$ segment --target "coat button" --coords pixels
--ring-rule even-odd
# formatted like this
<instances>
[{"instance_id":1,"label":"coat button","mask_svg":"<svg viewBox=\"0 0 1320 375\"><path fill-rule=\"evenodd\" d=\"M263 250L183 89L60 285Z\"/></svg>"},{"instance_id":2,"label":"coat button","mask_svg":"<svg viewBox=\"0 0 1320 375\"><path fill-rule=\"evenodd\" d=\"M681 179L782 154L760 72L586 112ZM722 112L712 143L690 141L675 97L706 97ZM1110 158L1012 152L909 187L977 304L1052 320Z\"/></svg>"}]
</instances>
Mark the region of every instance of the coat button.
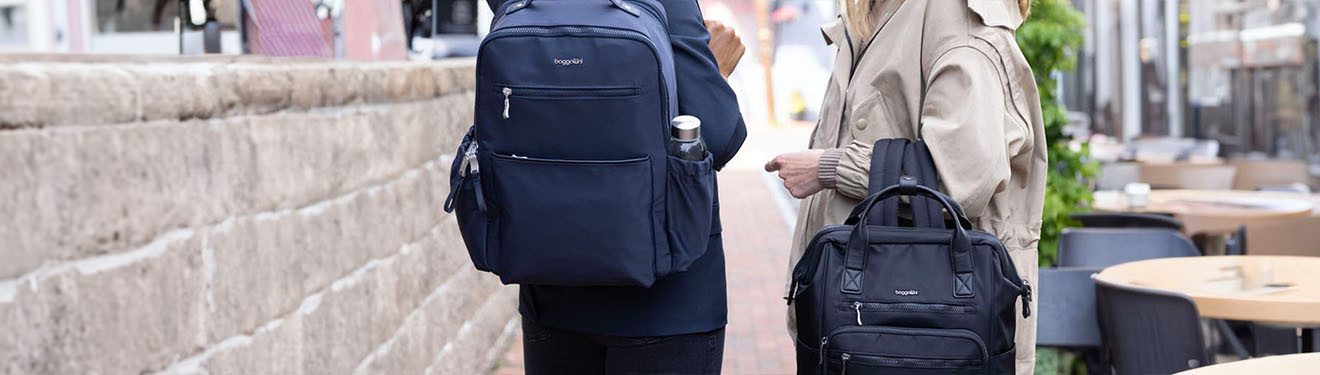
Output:
<instances>
[{"instance_id":1,"label":"coat button","mask_svg":"<svg viewBox=\"0 0 1320 375\"><path fill-rule=\"evenodd\" d=\"M864 130L866 129L868 125L867 121L864 117L863 119L860 119L855 122L855 126L857 130Z\"/></svg>"}]
</instances>

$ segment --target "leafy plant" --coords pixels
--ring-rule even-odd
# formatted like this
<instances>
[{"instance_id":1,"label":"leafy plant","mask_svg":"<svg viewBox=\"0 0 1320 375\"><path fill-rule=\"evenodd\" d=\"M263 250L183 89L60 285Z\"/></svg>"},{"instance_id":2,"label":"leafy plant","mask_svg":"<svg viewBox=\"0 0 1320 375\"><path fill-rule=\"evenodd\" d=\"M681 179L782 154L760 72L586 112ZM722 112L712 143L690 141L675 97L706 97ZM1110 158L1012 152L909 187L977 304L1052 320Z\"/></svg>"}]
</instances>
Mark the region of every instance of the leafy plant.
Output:
<instances>
[{"instance_id":1,"label":"leafy plant","mask_svg":"<svg viewBox=\"0 0 1320 375\"><path fill-rule=\"evenodd\" d=\"M1086 25L1082 14L1072 7L1068 0L1033 0L1030 16L1017 31L1016 39L1033 71L1041 101L1050 167L1048 174L1039 252L1039 263L1043 266L1052 265L1057 257L1058 238L1063 228L1079 225L1068 215L1088 210L1092 201L1091 192L1086 180L1097 176L1099 168L1096 163L1087 161L1090 149L1084 144L1078 149L1069 148L1070 139L1062 130L1067 124L1066 109L1058 99L1057 73L1069 71L1075 68L1076 52L1084 40L1083 31Z\"/></svg>"}]
</instances>

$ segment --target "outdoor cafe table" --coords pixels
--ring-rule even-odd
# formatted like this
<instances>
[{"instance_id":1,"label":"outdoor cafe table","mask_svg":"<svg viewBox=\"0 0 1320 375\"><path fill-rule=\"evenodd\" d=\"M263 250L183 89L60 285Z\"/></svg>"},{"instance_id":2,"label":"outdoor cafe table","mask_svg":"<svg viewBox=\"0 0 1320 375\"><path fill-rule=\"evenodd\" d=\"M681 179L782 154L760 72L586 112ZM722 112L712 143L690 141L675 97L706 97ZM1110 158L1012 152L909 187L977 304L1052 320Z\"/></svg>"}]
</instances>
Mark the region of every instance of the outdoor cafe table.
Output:
<instances>
[{"instance_id":1,"label":"outdoor cafe table","mask_svg":"<svg viewBox=\"0 0 1320 375\"><path fill-rule=\"evenodd\" d=\"M1295 328L1299 331L1303 328L1320 327L1320 257L1266 256L1205 256L1199 257L1164 258L1130 262L1106 268L1094 277L1112 282L1185 294L1193 300L1201 316L1207 318L1250 321L1270 325Z\"/></svg>"},{"instance_id":2,"label":"outdoor cafe table","mask_svg":"<svg viewBox=\"0 0 1320 375\"><path fill-rule=\"evenodd\" d=\"M1185 233L1228 233L1237 229L1238 225L1300 218L1311 215L1314 205L1307 194L1229 190L1151 190L1145 208L1132 208L1128 206L1126 195L1118 191L1100 191L1095 193L1092 207L1098 211L1172 214L1185 224Z\"/></svg>"},{"instance_id":3,"label":"outdoor cafe table","mask_svg":"<svg viewBox=\"0 0 1320 375\"><path fill-rule=\"evenodd\" d=\"M1282 355L1256 358L1208 366L1181 372L1176 375L1229 375L1252 374L1286 375L1299 374L1315 374L1320 367L1320 353L1303 353L1299 354Z\"/></svg>"}]
</instances>

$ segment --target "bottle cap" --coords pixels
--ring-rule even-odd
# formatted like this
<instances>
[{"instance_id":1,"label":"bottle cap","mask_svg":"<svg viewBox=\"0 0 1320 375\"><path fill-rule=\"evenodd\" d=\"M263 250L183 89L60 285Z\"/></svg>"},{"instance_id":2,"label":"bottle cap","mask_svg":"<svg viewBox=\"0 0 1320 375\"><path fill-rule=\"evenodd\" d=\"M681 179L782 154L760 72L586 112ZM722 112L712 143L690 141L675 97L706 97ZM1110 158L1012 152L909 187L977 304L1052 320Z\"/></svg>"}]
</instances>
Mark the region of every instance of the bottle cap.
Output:
<instances>
[{"instance_id":1,"label":"bottle cap","mask_svg":"<svg viewBox=\"0 0 1320 375\"><path fill-rule=\"evenodd\" d=\"M701 123L700 119L694 116L686 115L681 115L671 120L671 136L681 141L694 141L700 139L700 131Z\"/></svg>"}]
</instances>

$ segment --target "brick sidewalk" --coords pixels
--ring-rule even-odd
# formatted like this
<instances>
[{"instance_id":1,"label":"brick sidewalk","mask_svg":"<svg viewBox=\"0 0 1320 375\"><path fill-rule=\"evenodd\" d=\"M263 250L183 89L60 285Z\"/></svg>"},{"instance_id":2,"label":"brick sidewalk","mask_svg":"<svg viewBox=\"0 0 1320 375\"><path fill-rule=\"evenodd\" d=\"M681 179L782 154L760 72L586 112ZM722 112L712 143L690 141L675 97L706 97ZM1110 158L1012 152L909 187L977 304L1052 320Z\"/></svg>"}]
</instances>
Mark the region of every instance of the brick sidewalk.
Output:
<instances>
[{"instance_id":1,"label":"brick sidewalk","mask_svg":"<svg viewBox=\"0 0 1320 375\"><path fill-rule=\"evenodd\" d=\"M788 245L791 240L791 230L783 220L772 195L759 171L732 167L719 174L721 194L724 246L726 252L729 294L729 323L727 327L723 374L747 375L791 374L794 370L794 357L792 345L785 328L785 306L782 299L782 291L786 280ZM522 375L523 360L520 339L515 339L494 375Z\"/></svg>"}]
</instances>

